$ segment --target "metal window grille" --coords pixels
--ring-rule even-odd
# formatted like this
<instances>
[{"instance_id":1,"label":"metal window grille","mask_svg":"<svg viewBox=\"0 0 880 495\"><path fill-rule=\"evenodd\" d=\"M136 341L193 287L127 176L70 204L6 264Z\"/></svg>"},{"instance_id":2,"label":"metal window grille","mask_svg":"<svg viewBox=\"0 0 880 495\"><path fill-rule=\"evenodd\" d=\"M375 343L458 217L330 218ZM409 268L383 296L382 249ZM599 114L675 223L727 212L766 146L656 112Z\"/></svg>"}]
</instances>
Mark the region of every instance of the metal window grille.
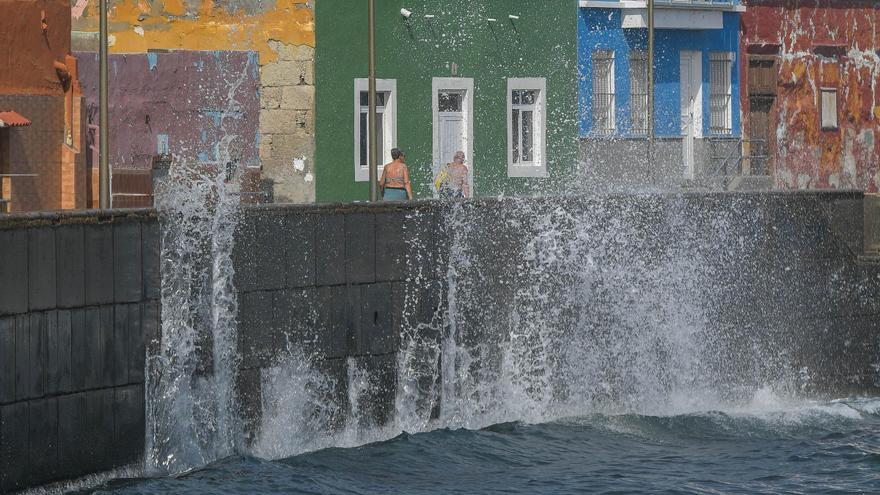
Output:
<instances>
[{"instance_id":1,"label":"metal window grille","mask_svg":"<svg viewBox=\"0 0 880 495\"><path fill-rule=\"evenodd\" d=\"M511 108L512 134L511 139L512 147L512 159L514 164L531 165L536 165L535 154L536 115L538 111L539 90L527 89L516 89L511 92Z\"/></svg>"},{"instance_id":2,"label":"metal window grille","mask_svg":"<svg viewBox=\"0 0 880 495\"><path fill-rule=\"evenodd\" d=\"M615 99L614 70L614 51L594 51L592 56L593 66L593 131L598 134L612 134L615 130Z\"/></svg>"},{"instance_id":3,"label":"metal window grille","mask_svg":"<svg viewBox=\"0 0 880 495\"><path fill-rule=\"evenodd\" d=\"M710 53L710 129L713 134L732 134L732 83L731 79L733 54L729 52L722 52L718 53Z\"/></svg>"},{"instance_id":4,"label":"metal window grille","mask_svg":"<svg viewBox=\"0 0 880 495\"><path fill-rule=\"evenodd\" d=\"M359 145L360 166L364 168L368 167L369 146L368 129L368 121L369 105L368 101L369 93L365 91L360 93L360 106ZM379 148L377 158L380 166L390 161L390 157L386 156L384 142L385 121L384 117L386 101L390 98L390 92L377 92L376 105L376 119L377 141Z\"/></svg>"},{"instance_id":5,"label":"metal window grille","mask_svg":"<svg viewBox=\"0 0 880 495\"><path fill-rule=\"evenodd\" d=\"M633 51L630 57L631 110L631 132L635 134L647 134L648 128L647 124L648 116L648 68L647 53L643 51Z\"/></svg>"}]
</instances>

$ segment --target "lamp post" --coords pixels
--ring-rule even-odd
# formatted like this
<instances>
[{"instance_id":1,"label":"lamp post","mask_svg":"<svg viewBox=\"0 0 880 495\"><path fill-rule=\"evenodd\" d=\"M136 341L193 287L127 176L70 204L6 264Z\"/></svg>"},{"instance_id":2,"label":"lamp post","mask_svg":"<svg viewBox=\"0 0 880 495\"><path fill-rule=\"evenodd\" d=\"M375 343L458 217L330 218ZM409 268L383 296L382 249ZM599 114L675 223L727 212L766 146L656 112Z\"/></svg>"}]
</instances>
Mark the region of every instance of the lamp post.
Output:
<instances>
[{"instance_id":1,"label":"lamp post","mask_svg":"<svg viewBox=\"0 0 880 495\"><path fill-rule=\"evenodd\" d=\"M378 156L377 149L376 110L376 62L375 29L375 0L368 0L368 6L369 10L368 17L368 32L369 68L368 93L368 156L370 191L369 196L371 202L376 202L378 199L378 167L377 160Z\"/></svg>"},{"instance_id":2,"label":"lamp post","mask_svg":"<svg viewBox=\"0 0 880 495\"><path fill-rule=\"evenodd\" d=\"M100 39L99 52L99 171L99 208L104 209L110 208L109 146L108 99L108 53L107 0L100 0L100 10L99 35Z\"/></svg>"},{"instance_id":3,"label":"lamp post","mask_svg":"<svg viewBox=\"0 0 880 495\"><path fill-rule=\"evenodd\" d=\"M647 124L648 142L647 159L652 175L655 175L654 166L654 137L655 132L654 127L654 0L647 0L647 41L648 45L647 50Z\"/></svg>"}]
</instances>

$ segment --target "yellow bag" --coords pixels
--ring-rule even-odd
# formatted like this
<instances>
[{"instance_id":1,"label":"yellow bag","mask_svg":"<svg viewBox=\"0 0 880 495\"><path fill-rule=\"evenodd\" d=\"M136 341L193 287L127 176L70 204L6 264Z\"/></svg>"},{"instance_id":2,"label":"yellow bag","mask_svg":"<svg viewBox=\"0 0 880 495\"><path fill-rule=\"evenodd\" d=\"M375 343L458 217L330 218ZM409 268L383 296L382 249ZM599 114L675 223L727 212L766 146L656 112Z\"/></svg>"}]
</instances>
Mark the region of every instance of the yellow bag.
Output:
<instances>
[{"instance_id":1,"label":"yellow bag","mask_svg":"<svg viewBox=\"0 0 880 495\"><path fill-rule=\"evenodd\" d=\"M448 168L445 164L440 170L435 178L434 184L437 191L440 191L445 184L448 187L450 179Z\"/></svg>"}]
</instances>

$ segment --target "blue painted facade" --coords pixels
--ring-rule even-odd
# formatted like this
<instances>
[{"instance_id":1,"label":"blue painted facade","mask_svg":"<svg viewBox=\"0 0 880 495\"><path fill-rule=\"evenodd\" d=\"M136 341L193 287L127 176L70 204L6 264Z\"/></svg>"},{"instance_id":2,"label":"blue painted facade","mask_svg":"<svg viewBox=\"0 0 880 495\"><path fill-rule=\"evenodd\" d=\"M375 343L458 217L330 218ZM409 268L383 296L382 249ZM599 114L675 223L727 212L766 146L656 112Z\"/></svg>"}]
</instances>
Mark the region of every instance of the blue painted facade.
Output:
<instances>
[{"instance_id":1,"label":"blue painted facade","mask_svg":"<svg viewBox=\"0 0 880 495\"><path fill-rule=\"evenodd\" d=\"M630 99L630 52L647 49L647 29L622 28L621 9L587 7L579 9L578 29L579 45L579 78L580 136L585 137L610 137L631 136ZM710 62L710 52L731 52L734 58L731 66L732 100L732 133L725 136L737 136L741 134L739 52L740 13L736 12L723 12L723 28L700 30L662 29L655 30L655 135L660 136L681 136L680 95L680 51L685 50L702 52L702 90L703 137L714 136L710 131ZM592 130L592 55L594 50L615 51L615 67L616 131L613 135L595 135Z\"/></svg>"}]
</instances>

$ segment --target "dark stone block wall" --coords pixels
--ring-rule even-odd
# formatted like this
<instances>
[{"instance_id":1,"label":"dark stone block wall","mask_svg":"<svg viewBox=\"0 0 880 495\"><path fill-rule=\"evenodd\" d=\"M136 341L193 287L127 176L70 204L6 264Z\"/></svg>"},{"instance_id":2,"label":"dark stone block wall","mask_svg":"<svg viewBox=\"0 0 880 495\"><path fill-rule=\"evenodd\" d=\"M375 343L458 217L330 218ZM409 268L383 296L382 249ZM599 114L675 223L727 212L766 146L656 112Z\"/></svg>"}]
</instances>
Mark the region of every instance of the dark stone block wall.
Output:
<instances>
[{"instance_id":1,"label":"dark stone block wall","mask_svg":"<svg viewBox=\"0 0 880 495\"><path fill-rule=\"evenodd\" d=\"M386 418L391 413L396 389L396 357L404 317L411 325L432 320L441 300L441 279L447 273L435 255L444 249L441 206L432 202L418 202L405 205L374 205L280 206L270 205L245 208L237 228L233 260L238 301L239 398L251 434L260 420L261 372L277 364L291 352L300 352L335 381L340 405L346 406L348 368L352 363L368 375L388 378L361 400L371 410L367 417ZM419 310L411 310L417 306L429 306Z\"/></svg>"},{"instance_id":2,"label":"dark stone block wall","mask_svg":"<svg viewBox=\"0 0 880 495\"><path fill-rule=\"evenodd\" d=\"M153 211L120 210L110 213L88 212L19 215L0 217L0 493L140 462L144 451L144 392L145 340L159 336L159 254L157 220Z\"/></svg>"},{"instance_id":3,"label":"dark stone block wall","mask_svg":"<svg viewBox=\"0 0 880 495\"><path fill-rule=\"evenodd\" d=\"M792 384L811 395L866 393L879 390L875 366L880 358L880 266L862 259L862 194L858 192L826 192L621 195L587 197L482 199L456 206L431 201L397 205L265 206L245 209L236 236L234 262L239 301L240 394L251 431L260 422L260 374L278 363L292 349L300 349L336 381L340 397L346 397L348 368L354 364L371 376L389 376L380 394L369 401L377 418L385 417L394 407L394 370L404 320L410 329L445 318L451 236L458 236L456 249L468 250L471 275L459 275L457 322L463 345L508 339L511 309L521 305L516 292L533 282L523 254L526 243L540 231L540 212L562 211L590 231L583 241L594 245L601 257L588 298L574 290L576 265L550 269L541 289L561 312L552 323L578 340L591 339L589 332L613 328L644 302L620 300L627 295L613 273L632 273L631 288L678 262L698 266L699 272L682 272L693 285L683 290L682 279L654 279L649 290L659 313L636 316L671 320L676 316L675 296L701 299L700 317L709 325L711 347L699 364L726 394L776 380L782 372L795 374ZM647 328L669 322L644 322ZM677 294L664 300L663 291Z\"/></svg>"}]
</instances>

